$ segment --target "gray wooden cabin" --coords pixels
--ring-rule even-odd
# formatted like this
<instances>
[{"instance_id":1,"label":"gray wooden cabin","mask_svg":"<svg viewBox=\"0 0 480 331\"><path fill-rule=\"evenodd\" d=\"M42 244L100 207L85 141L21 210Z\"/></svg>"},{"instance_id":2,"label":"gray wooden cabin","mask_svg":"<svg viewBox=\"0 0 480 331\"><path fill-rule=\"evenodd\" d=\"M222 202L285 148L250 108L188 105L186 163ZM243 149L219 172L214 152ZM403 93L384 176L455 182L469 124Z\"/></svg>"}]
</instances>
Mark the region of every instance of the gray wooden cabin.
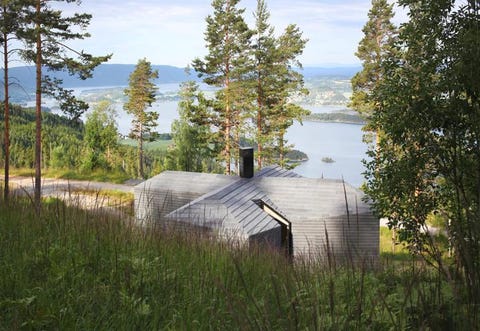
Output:
<instances>
[{"instance_id":1,"label":"gray wooden cabin","mask_svg":"<svg viewBox=\"0 0 480 331\"><path fill-rule=\"evenodd\" d=\"M231 176L168 171L154 177L135 187L135 209L137 222L144 225L174 224L178 226L204 229L223 239L255 245L266 245L283 251L289 255L300 256L316 260L335 256L335 261L375 262L379 255L379 220L372 213L368 204L364 202L362 192L341 180L305 178L293 172L277 167L266 167L253 176L253 157L241 160L241 176Z\"/></svg>"}]
</instances>

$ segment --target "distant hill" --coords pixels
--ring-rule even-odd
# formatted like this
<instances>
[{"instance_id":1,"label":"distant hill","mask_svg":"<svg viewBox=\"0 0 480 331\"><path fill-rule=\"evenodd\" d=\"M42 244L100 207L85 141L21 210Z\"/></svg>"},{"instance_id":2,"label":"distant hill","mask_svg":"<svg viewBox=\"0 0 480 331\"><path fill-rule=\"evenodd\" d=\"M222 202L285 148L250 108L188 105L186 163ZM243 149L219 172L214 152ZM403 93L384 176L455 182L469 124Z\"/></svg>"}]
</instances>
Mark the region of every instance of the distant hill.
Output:
<instances>
[{"instance_id":1,"label":"distant hill","mask_svg":"<svg viewBox=\"0 0 480 331\"><path fill-rule=\"evenodd\" d=\"M49 72L44 69L44 74L49 74L55 77L63 80L63 86L67 88L119 86L127 86L130 73L134 70L135 64L101 64L94 72L92 78L85 80L81 80L64 72ZM11 88L11 101L15 103L20 103L26 100L31 100L35 89L35 70L34 66L10 67L10 72L11 82L14 82ZM360 66L352 67L304 67L301 71L306 80L329 76L340 77L347 79L351 78L354 74L360 70ZM159 74L159 78L155 81L156 84L179 83L189 80L201 81L193 71L189 77L186 73L184 68L165 65L152 65L153 68L158 70ZM0 99L3 99L3 89L0 89ZM3 69L0 69L0 74L3 78Z\"/></svg>"},{"instance_id":2,"label":"distant hill","mask_svg":"<svg viewBox=\"0 0 480 331\"><path fill-rule=\"evenodd\" d=\"M130 73L134 70L135 65L131 64L103 64L96 68L91 79L82 80L70 75L65 72L49 72L44 69L44 74L50 75L63 80L64 86L68 88L77 87L121 86L127 86ZM185 72L185 69L172 66L162 65L154 65L153 68L158 70L160 76L156 81L157 84L170 83L178 83L190 79L197 78L193 76L189 78ZM34 89L35 83L35 68L32 66L25 66L21 67L14 67L10 69L10 76L21 86L28 91ZM1 71L3 76L3 69Z\"/></svg>"},{"instance_id":3,"label":"distant hill","mask_svg":"<svg viewBox=\"0 0 480 331\"><path fill-rule=\"evenodd\" d=\"M343 66L341 67L304 67L300 72L304 75L305 79L307 79L322 76L336 76L348 78L352 78L357 72L361 70L361 66Z\"/></svg>"},{"instance_id":4,"label":"distant hill","mask_svg":"<svg viewBox=\"0 0 480 331\"><path fill-rule=\"evenodd\" d=\"M128 85L128 78L130 74L135 68L135 64L102 64L95 70L92 78L85 80L81 80L64 72L53 72L53 76L63 80L64 86L69 88L76 87L120 86L124 86ZM185 69L177 67L165 65L153 65L152 68L159 70L159 78L155 81L157 84L172 83L179 83L191 79L199 80L194 73L189 76L185 73ZM351 77L361 69L357 66L355 67L333 67L329 68L319 67L304 67L301 71L306 78L318 76L340 76ZM24 66L10 68L10 76L20 85L27 90L33 89L35 85L35 68L32 66ZM45 69L44 74L50 74ZM0 71L3 77L3 70Z\"/></svg>"}]
</instances>

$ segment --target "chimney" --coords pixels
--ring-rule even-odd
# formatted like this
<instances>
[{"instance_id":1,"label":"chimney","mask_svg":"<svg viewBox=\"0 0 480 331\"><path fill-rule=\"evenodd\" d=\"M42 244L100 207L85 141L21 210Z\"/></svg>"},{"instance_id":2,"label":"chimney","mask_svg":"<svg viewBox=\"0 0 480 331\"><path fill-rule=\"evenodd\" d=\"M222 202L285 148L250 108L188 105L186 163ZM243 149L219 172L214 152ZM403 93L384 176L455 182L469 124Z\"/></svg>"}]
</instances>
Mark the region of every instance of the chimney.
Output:
<instances>
[{"instance_id":1,"label":"chimney","mask_svg":"<svg viewBox=\"0 0 480 331\"><path fill-rule=\"evenodd\" d=\"M239 152L240 160L239 164L240 176L242 178L252 178L254 174L254 151L253 147L240 147Z\"/></svg>"}]
</instances>

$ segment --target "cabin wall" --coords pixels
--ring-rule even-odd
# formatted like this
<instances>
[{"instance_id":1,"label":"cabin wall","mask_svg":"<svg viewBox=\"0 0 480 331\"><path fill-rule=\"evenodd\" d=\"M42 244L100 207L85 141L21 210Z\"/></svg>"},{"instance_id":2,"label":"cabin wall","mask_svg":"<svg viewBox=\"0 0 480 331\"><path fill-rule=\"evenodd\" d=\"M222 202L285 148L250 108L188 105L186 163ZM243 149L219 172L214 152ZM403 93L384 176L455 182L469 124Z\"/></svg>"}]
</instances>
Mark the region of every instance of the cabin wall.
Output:
<instances>
[{"instance_id":1,"label":"cabin wall","mask_svg":"<svg viewBox=\"0 0 480 331\"><path fill-rule=\"evenodd\" d=\"M134 189L135 210L136 222L141 225L147 225L153 222L157 222L163 219L165 215L189 203L201 195L198 193L184 192L156 189L149 189L141 186Z\"/></svg>"},{"instance_id":2,"label":"cabin wall","mask_svg":"<svg viewBox=\"0 0 480 331\"><path fill-rule=\"evenodd\" d=\"M293 251L295 256L301 256L317 260L334 259L338 262L352 262L356 264L366 262L375 264L379 257L379 222L377 218L369 214L364 215L347 215L317 219L305 220L292 222Z\"/></svg>"},{"instance_id":3,"label":"cabin wall","mask_svg":"<svg viewBox=\"0 0 480 331\"><path fill-rule=\"evenodd\" d=\"M249 237L249 245L252 247L256 247L277 250L281 250L281 227L279 226L269 230L258 233Z\"/></svg>"}]
</instances>

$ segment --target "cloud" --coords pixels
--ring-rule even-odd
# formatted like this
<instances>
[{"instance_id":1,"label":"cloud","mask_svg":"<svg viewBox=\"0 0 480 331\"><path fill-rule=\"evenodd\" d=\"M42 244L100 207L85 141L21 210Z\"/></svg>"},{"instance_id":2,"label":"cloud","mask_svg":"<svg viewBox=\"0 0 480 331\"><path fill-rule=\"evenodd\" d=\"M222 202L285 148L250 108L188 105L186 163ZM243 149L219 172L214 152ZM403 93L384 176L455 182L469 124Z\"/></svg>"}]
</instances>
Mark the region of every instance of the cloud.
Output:
<instances>
[{"instance_id":1,"label":"cloud","mask_svg":"<svg viewBox=\"0 0 480 331\"><path fill-rule=\"evenodd\" d=\"M82 48L95 54L114 53L112 63L136 63L139 58L145 57L155 64L166 64L185 66L195 57L204 55L204 32L206 28L205 17L213 12L209 0L138 0L134 1L102 0L84 0L79 8L71 4L64 4L63 9L67 14L76 11L88 12L94 16L88 30L93 37L77 43ZM306 65L328 63L350 64L357 61L353 54L362 35L361 29L367 20L367 14L371 4L370 0L298 0L294 2L290 0L271 0L266 2L271 15L269 20L279 34L289 24L297 24L309 41L301 61ZM247 22L252 23L257 0L242 0L239 6L246 8L245 15Z\"/></svg>"}]
</instances>

